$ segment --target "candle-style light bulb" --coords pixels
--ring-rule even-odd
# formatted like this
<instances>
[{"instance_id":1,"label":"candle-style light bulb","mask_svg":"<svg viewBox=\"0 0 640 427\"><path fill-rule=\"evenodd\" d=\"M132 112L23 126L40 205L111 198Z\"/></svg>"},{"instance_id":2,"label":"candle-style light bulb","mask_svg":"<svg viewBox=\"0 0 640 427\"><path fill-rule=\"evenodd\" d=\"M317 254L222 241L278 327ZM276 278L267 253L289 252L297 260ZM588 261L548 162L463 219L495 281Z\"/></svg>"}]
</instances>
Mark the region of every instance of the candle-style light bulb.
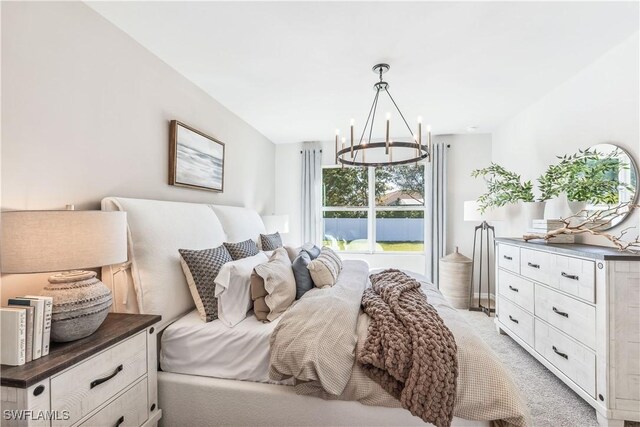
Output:
<instances>
[{"instance_id":1,"label":"candle-style light bulb","mask_svg":"<svg viewBox=\"0 0 640 427\"><path fill-rule=\"evenodd\" d=\"M350 122L350 133L351 151L350 150L351 159L355 158L354 157L354 147L353 149L354 143L354 126L355 120L352 118Z\"/></svg>"},{"instance_id":2,"label":"candle-style light bulb","mask_svg":"<svg viewBox=\"0 0 640 427\"><path fill-rule=\"evenodd\" d=\"M422 116L418 116L417 118L417 122L420 123L422 123Z\"/></svg>"},{"instance_id":3,"label":"candle-style light bulb","mask_svg":"<svg viewBox=\"0 0 640 427\"><path fill-rule=\"evenodd\" d=\"M389 154L389 145L390 125L390 118L391 114L388 112L386 115L386 134L385 143L386 141L385 148L385 154Z\"/></svg>"},{"instance_id":4,"label":"candle-style light bulb","mask_svg":"<svg viewBox=\"0 0 640 427\"><path fill-rule=\"evenodd\" d=\"M418 144L418 135L414 133L413 136L414 143ZM420 155L420 148L417 144L416 146L416 156L419 157Z\"/></svg>"},{"instance_id":5,"label":"candle-style light bulb","mask_svg":"<svg viewBox=\"0 0 640 427\"><path fill-rule=\"evenodd\" d=\"M431 130L431 126L429 125L427 125L427 143L429 158L429 162L431 162L432 154L432 143Z\"/></svg>"}]
</instances>

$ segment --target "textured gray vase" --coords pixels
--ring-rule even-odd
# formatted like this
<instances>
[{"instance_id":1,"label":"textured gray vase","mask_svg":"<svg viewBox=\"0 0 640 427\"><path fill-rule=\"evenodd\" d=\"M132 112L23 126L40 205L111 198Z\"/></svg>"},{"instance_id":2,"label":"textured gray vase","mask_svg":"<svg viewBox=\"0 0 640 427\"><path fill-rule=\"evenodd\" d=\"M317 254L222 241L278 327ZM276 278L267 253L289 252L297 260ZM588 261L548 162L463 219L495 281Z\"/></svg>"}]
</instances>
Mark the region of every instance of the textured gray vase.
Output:
<instances>
[{"instance_id":1,"label":"textured gray vase","mask_svg":"<svg viewBox=\"0 0 640 427\"><path fill-rule=\"evenodd\" d=\"M41 295L53 297L51 340L57 342L66 342L81 339L93 333L104 321L112 304L112 296L108 288L96 277L98 273L91 271L75 271L54 275L49 278L49 283L44 289Z\"/></svg>"}]
</instances>

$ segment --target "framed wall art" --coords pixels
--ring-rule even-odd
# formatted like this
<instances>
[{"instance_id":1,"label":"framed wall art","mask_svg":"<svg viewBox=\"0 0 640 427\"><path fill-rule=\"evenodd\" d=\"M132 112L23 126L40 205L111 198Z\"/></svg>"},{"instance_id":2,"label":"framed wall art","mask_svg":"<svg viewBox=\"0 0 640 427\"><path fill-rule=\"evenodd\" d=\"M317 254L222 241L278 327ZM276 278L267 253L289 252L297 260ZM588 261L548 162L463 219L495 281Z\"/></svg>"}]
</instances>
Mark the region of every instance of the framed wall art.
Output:
<instances>
[{"instance_id":1,"label":"framed wall art","mask_svg":"<svg viewBox=\"0 0 640 427\"><path fill-rule=\"evenodd\" d=\"M169 182L170 185L187 187L218 192L223 192L224 184L224 165L225 145L220 141L178 121L174 120L170 122Z\"/></svg>"}]
</instances>

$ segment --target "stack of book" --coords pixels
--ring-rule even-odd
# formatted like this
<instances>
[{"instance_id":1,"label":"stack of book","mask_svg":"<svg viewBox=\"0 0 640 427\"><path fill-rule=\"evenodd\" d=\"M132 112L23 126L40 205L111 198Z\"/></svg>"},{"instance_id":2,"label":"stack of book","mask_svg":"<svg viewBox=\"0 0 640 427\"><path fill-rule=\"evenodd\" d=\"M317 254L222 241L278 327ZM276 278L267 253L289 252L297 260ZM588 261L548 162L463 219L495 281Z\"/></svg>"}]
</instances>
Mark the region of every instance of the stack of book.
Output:
<instances>
[{"instance_id":1,"label":"stack of book","mask_svg":"<svg viewBox=\"0 0 640 427\"><path fill-rule=\"evenodd\" d=\"M533 234L546 235L548 232L564 227L565 224L560 220L544 219L534 219L532 222L532 227L526 232ZM575 239L575 235L565 234L557 235L547 240L547 242L552 243L574 243Z\"/></svg>"},{"instance_id":2,"label":"stack of book","mask_svg":"<svg viewBox=\"0 0 640 427\"><path fill-rule=\"evenodd\" d=\"M49 354L53 298L42 296L24 296L24 297L9 298L7 307L0 308L1 320L2 345L0 355L0 363L7 365L18 366Z\"/></svg>"}]
</instances>

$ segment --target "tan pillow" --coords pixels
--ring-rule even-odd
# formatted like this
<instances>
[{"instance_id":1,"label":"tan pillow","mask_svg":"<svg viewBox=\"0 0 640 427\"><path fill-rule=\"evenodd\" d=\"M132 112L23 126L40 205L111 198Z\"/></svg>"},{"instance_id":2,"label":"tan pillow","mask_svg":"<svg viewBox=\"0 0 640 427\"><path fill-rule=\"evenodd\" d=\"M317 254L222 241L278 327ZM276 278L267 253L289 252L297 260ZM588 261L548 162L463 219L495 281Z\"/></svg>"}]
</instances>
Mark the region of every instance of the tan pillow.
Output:
<instances>
[{"instance_id":1,"label":"tan pillow","mask_svg":"<svg viewBox=\"0 0 640 427\"><path fill-rule=\"evenodd\" d=\"M342 262L339 256L330 247L323 247L319 256L314 260L310 262L307 268L310 271L311 277L316 287L322 288L328 286L334 286L342 269Z\"/></svg>"},{"instance_id":2,"label":"tan pillow","mask_svg":"<svg viewBox=\"0 0 640 427\"><path fill-rule=\"evenodd\" d=\"M266 321L264 320L272 321L282 314L295 301L296 291L296 286L290 260L285 248L278 248L274 252L268 262L257 266L254 269L255 275L261 278L262 284L258 278L252 278L251 287L252 299L254 302L254 312L258 320Z\"/></svg>"}]
</instances>

